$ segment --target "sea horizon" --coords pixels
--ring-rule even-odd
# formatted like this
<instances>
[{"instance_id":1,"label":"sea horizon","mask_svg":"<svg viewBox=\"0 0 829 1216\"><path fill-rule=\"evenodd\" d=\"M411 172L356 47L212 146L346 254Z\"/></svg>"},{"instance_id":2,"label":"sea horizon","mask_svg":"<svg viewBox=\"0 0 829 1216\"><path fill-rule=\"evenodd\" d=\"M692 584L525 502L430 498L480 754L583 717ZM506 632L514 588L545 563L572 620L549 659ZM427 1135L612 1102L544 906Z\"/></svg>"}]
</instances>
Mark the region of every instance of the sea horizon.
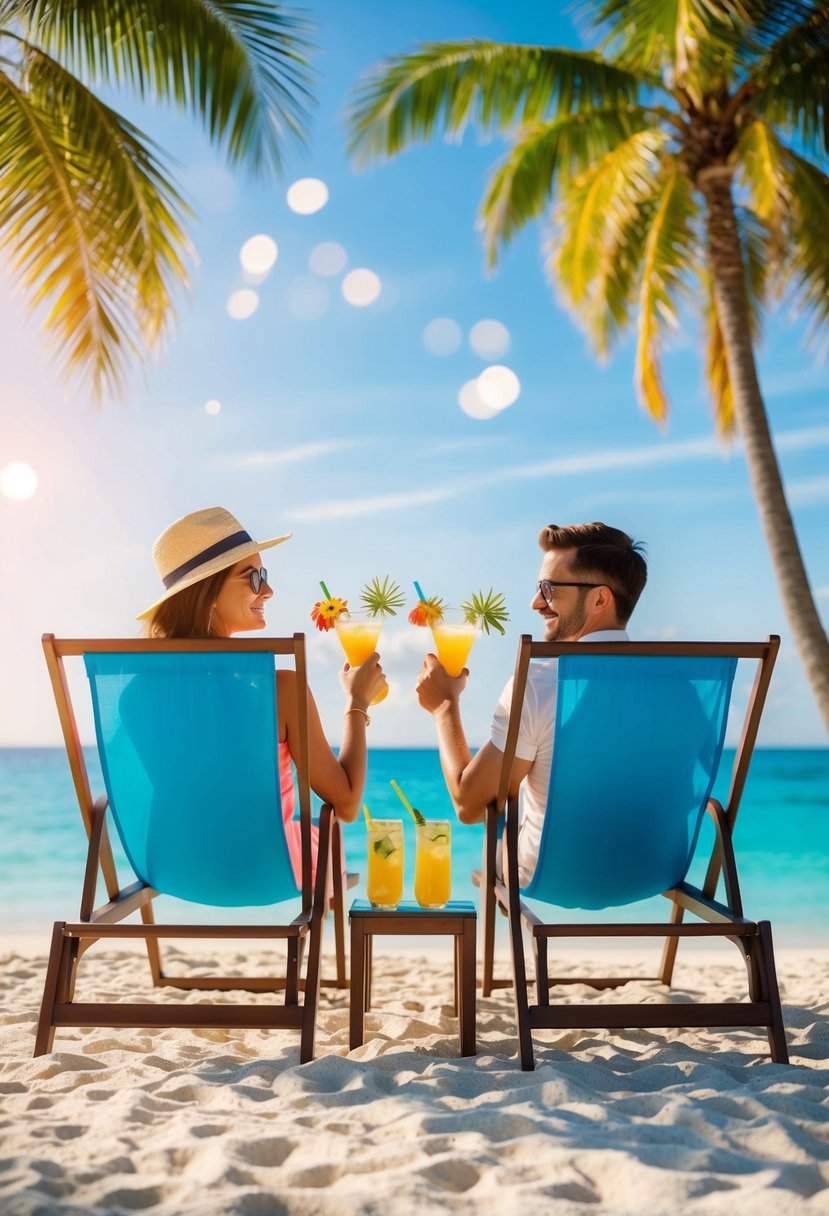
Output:
<instances>
[{"instance_id":1,"label":"sea horizon","mask_svg":"<svg viewBox=\"0 0 829 1216\"><path fill-rule=\"evenodd\" d=\"M829 947L829 748L755 748L735 829L735 847L747 916L771 920L777 945ZM70 919L76 916L87 846L64 748L43 746L0 747L0 838L5 842L0 858L0 909L8 933L44 932L55 919ZM399 782L411 802L429 816L452 821L453 898L479 900L469 875L480 865L483 825L461 825L457 820L442 778L438 749L423 747L371 748L364 799L375 816L403 819L406 851L404 898L413 898L414 827L390 786L392 777ZM343 827L348 868L361 874L360 884L348 892L349 898L365 898L365 830L362 818ZM703 876L713 838L706 820L689 877L698 882ZM622 910L623 920L665 916L665 902L657 898ZM104 790L95 748L84 748L93 796ZM726 749L721 774L713 793L725 801L734 749ZM179 917L209 920L210 911L181 905ZM131 881L131 873L115 839L115 850L122 881ZM567 909L566 918L583 921L602 917ZM243 921L252 912L235 908L232 917Z\"/></svg>"}]
</instances>

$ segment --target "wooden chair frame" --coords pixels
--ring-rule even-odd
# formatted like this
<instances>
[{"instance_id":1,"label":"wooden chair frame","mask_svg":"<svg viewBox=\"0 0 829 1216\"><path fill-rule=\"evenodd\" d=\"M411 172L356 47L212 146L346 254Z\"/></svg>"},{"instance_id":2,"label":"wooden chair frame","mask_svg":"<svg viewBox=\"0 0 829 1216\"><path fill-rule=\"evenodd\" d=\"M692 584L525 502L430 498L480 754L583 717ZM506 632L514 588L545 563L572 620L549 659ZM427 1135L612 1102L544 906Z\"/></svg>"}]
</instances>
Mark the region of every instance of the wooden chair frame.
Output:
<instances>
[{"instance_id":1,"label":"wooden chair frame","mask_svg":"<svg viewBox=\"0 0 829 1216\"><path fill-rule=\"evenodd\" d=\"M228 925L156 924L152 901L158 893L139 879L122 888L118 878L106 822L107 796L93 800L63 660L91 653L250 651L293 657L300 689L307 686L304 634L296 633L292 638L215 640L189 639L58 639L46 633L42 640L77 798L89 843L78 922L55 923L34 1054L49 1052L58 1026L146 1026L297 1028L301 1031L300 1062L313 1058L320 983L320 956L328 877L333 854L338 868L334 873L334 907L338 986L346 986L344 947L344 891L340 827L327 803L320 809L317 877L313 890L311 880L311 818L306 698L299 696L299 755L293 758L297 769L301 830L301 911L290 923L279 925ZM73 1000L79 958L98 940L132 939L145 941L154 986L192 990L285 992L284 1006L80 1003ZM160 939L286 939L287 957L285 977L186 977L167 974L162 966ZM109 900L98 908L93 907L99 871ZM306 940L310 947L305 978L300 977ZM124 918L139 911L142 924L123 924Z\"/></svg>"},{"instance_id":2,"label":"wooden chair frame","mask_svg":"<svg viewBox=\"0 0 829 1216\"><path fill-rule=\"evenodd\" d=\"M701 889L684 881L662 895L673 904L669 923L549 923L541 920L521 898L517 858L519 800L508 793L530 660L534 658L554 658L570 653L584 654L586 643L538 643L523 634L516 661L513 700L497 797L487 808L483 870L473 873L473 881L481 887L483 934L483 996L497 987L513 987L522 1069L534 1068L532 1029L540 1028L763 1026L767 1031L772 1060L787 1063L788 1057L769 922L744 918L732 838L735 822L780 641L774 634L765 643L590 643L591 655L707 656L755 659L758 665L733 766L726 806L711 798L706 809L714 824L715 842ZM590 937L665 937L658 975L652 978L670 987L680 937L726 938L740 950L747 968L749 1001L675 1005L650 1004L550 1005L552 985L580 983L599 989L622 987L631 977L560 977L549 975L547 945L549 938L585 938ZM496 908L507 916L513 975L511 980L493 978ZM523 932L532 940L535 968L536 1004L529 1004ZM495 872L499 819L506 812L503 836L503 880ZM725 901L715 899L721 873L724 881ZM695 915L701 923L683 923L686 912Z\"/></svg>"}]
</instances>

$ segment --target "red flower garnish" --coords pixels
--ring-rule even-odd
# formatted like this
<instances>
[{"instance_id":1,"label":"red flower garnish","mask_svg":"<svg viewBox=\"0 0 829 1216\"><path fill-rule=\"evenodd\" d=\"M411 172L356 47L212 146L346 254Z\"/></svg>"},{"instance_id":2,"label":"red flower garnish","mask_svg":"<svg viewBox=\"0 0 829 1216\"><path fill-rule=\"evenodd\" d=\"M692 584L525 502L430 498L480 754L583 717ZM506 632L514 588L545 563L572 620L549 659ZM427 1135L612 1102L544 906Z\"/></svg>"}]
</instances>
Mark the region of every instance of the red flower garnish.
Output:
<instances>
[{"instance_id":1,"label":"red flower garnish","mask_svg":"<svg viewBox=\"0 0 829 1216\"><path fill-rule=\"evenodd\" d=\"M408 616L408 620L411 624L423 627L432 625L443 617L443 602L436 598L426 600L419 600Z\"/></svg>"},{"instance_id":2,"label":"red flower garnish","mask_svg":"<svg viewBox=\"0 0 829 1216\"><path fill-rule=\"evenodd\" d=\"M311 617L319 631L327 631L333 628L341 613L348 611L347 601L334 596L315 603L311 613Z\"/></svg>"}]
</instances>

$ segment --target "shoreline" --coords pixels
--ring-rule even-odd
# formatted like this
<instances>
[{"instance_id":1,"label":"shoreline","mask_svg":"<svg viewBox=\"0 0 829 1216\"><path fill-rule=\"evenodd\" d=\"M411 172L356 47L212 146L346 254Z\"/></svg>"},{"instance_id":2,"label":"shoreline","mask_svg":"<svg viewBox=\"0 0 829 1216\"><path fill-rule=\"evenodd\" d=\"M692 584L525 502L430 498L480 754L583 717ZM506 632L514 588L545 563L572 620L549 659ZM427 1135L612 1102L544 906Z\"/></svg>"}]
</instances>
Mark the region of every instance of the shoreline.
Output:
<instances>
[{"instance_id":1,"label":"shoreline","mask_svg":"<svg viewBox=\"0 0 829 1216\"><path fill-rule=\"evenodd\" d=\"M619 948L595 945L599 938L584 937L579 939L563 939L550 948L550 956L563 955L571 962L578 958L602 960L616 959L626 964L630 962L646 963L658 958L662 948L662 938L656 938L651 946L633 945L634 938L618 937ZM52 927L51 923L38 930L29 928L0 933L0 964L11 957L34 959L48 957ZM374 947L378 954L451 958L452 944L448 938L422 938L401 935L390 938L378 937ZM686 939L679 944L677 966L685 956L696 965L727 962L735 958L735 947L725 941L715 945L703 940ZM793 963L813 960L829 967L829 941L813 945L786 945L775 942L774 949L779 970L784 957ZM245 953L245 939L205 939L193 939L196 953L199 945L213 953ZM509 968L509 952L504 923L498 929L496 940L496 961ZM143 943L135 940L113 941L108 949L120 952L142 954L145 950ZM323 956L333 952L333 927L328 925L323 944ZM180 953L186 953L183 943L189 939L170 938L169 943ZM250 953L256 953L256 942L251 938ZM478 963L480 967L480 923L478 941ZM346 952L348 956L348 929L346 925ZM530 966L530 955L527 951L527 961Z\"/></svg>"}]
</instances>

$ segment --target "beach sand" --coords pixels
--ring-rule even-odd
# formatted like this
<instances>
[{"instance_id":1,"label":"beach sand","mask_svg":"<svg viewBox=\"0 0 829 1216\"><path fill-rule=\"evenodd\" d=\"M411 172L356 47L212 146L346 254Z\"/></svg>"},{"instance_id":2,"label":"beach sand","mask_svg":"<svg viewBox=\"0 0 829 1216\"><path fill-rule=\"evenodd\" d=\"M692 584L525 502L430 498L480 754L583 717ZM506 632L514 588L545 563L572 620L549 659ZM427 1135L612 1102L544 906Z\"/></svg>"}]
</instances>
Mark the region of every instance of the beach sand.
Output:
<instances>
[{"instance_id":1,"label":"beach sand","mask_svg":"<svg viewBox=\"0 0 829 1216\"><path fill-rule=\"evenodd\" d=\"M829 1213L829 953L781 950L778 962L792 1067L769 1064L765 1037L751 1031L546 1031L536 1035L536 1072L519 1070L510 991L478 1002L478 1056L461 1059L451 1004L450 945L429 955L387 951L382 941L375 948L375 1010L367 1016L367 1042L348 1052L348 993L323 989L315 1061L298 1066L298 1035L285 1031L59 1030L53 1055L31 1058L45 959L20 948L0 959L0 1126L0 1211L5 1216L106 1213L341 1216L355 1212L381 1216L502 1210L508 1213L647 1213L754 1214ZM680 949L673 990L634 979L619 1000L742 999L745 973L736 950L725 945L714 955ZM145 959L135 952L95 947L82 961L76 999L182 999L179 993L151 991ZM176 952L176 965L251 974L253 961L265 973L261 951L215 953L201 944ZM563 999L614 999L580 986ZM570 953L558 972L585 972ZM591 971L607 974L607 955Z\"/></svg>"}]
</instances>

